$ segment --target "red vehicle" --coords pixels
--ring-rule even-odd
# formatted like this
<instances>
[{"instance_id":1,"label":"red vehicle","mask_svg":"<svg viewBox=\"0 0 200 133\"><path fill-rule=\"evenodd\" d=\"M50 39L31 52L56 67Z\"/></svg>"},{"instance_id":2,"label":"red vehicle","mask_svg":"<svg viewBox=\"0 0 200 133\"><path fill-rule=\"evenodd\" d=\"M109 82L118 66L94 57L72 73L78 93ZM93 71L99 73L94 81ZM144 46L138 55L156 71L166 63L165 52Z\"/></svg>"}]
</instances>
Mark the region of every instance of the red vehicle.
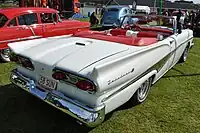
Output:
<instances>
[{"instance_id":1,"label":"red vehicle","mask_svg":"<svg viewBox=\"0 0 200 133\"><path fill-rule=\"evenodd\" d=\"M75 20L61 20L57 10L46 8L37 8L33 7L35 8L13 8L1 9L0 12L0 56L1 60L5 61L9 61L9 50L7 44L10 43L18 41L22 41L27 40L40 38L47 37L59 36L64 35L68 35L81 30L88 30L90 26L91 25L87 22L82 22Z\"/></svg>"}]
</instances>

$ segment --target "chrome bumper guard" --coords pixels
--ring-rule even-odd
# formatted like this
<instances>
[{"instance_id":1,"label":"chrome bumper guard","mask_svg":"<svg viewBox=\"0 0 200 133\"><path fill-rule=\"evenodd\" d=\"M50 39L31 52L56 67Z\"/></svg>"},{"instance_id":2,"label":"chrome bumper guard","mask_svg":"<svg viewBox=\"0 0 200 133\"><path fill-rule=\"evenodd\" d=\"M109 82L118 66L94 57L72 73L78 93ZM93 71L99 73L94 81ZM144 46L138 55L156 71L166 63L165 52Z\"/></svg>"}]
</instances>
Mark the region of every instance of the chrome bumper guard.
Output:
<instances>
[{"instance_id":1,"label":"chrome bumper guard","mask_svg":"<svg viewBox=\"0 0 200 133\"><path fill-rule=\"evenodd\" d=\"M39 98L47 103L64 112L75 118L81 123L85 124L90 127L94 127L103 122L103 121L105 117L105 105L93 108L82 105L76 101L69 98L65 96L62 93L55 90L51 91L40 88L42 89L40 89L36 86L34 81L29 78L25 77L24 75L20 73L15 69L11 72L11 74L10 79L12 83L18 86L28 92Z\"/></svg>"}]
</instances>

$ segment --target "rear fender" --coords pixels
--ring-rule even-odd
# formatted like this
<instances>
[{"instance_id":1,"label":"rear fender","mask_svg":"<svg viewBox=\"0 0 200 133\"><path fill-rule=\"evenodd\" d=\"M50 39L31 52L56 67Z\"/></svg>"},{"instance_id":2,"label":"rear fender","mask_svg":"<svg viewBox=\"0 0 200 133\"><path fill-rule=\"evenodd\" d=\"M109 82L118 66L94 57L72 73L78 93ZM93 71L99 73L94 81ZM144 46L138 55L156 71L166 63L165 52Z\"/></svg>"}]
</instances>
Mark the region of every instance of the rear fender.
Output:
<instances>
[{"instance_id":1,"label":"rear fender","mask_svg":"<svg viewBox=\"0 0 200 133\"><path fill-rule=\"evenodd\" d=\"M157 74L157 71L156 70L152 70L152 71L148 73L137 80L135 82L134 79L130 81L125 85L119 89L114 92L113 92L110 94L106 94L105 99L104 97L103 101L106 106L106 111L105 109L106 114L117 108L125 103L129 100L131 99L131 98L138 89L144 82L150 78L155 77L153 76ZM113 104L114 103L116 104Z\"/></svg>"}]
</instances>

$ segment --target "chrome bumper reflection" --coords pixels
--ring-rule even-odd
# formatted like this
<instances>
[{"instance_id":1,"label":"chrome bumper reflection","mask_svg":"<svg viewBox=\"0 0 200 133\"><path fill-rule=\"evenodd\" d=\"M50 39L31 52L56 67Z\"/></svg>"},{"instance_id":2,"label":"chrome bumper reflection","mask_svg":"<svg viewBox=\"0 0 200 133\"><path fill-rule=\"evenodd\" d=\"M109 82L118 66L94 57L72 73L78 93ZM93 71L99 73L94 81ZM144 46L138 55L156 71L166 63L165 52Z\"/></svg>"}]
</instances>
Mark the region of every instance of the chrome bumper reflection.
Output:
<instances>
[{"instance_id":1,"label":"chrome bumper reflection","mask_svg":"<svg viewBox=\"0 0 200 133\"><path fill-rule=\"evenodd\" d=\"M65 96L61 93L55 90L51 91L37 88L34 81L26 77L20 73L16 70L16 69L12 71L11 74L10 78L12 83L20 87L30 93L36 96L49 104L66 113L75 118L80 122L85 124L90 127L94 127L103 122L105 115L105 107L104 105L97 107L93 108L87 107Z\"/></svg>"}]
</instances>

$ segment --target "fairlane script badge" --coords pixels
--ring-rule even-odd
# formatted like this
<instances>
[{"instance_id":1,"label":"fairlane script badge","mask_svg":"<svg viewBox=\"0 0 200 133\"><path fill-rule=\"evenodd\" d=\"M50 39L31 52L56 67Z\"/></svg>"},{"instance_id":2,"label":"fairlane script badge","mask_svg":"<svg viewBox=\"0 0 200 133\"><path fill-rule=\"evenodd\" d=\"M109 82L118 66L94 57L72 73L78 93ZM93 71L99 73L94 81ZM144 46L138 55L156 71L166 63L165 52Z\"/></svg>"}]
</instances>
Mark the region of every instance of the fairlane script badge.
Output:
<instances>
[{"instance_id":1,"label":"fairlane script badge","mask_svg":"<svg viewBox=\"0 0 200 133\"><path fill-rule=\"evenodd\" d=\"M109 85L118 80L128 75L133 72L134 72L134 67L131 71L127 72L124 74L123 74L116 78L112 80L108 80L108 85Z\"/></svg>"}]
</instances>

